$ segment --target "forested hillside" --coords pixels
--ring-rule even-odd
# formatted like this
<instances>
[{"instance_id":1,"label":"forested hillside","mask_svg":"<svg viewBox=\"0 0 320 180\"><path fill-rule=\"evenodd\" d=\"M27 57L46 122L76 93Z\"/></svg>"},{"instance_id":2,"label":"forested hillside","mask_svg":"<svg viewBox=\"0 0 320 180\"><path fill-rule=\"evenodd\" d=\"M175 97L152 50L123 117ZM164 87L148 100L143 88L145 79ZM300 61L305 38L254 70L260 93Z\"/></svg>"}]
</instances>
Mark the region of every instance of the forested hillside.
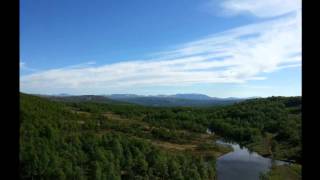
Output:
<instances>
[{"instance_id":1,"label":"forested hillside","mask_svg":"<svg viewBox=\"0 0 320 180\"><path fill-rule=\"evenodd\" d=\"M164 126L171 129L179 128L186 129L196 132L205 132L208 126L213 131L227 139L246 145L266 156L272 156L277 159L290 160L301 162L301 97L272 97L264 99L254 99L239 103L230 106L206 108L178 108L164 109L151 113L144 117L144 121L160 126Z\"/></svg>"},{"instance_id":2,"label":"forested hillside","mask_svg":"<svg viewBox=\"0 0 320 180\"><path fill-rule=\"evenodd\" d=\"M212 98L208 96L203 95L185 94L181 94L166 96L142 96L131 94L117 94L113 95L104 96L100 95L91 95L69 96L55 96L43 95L41 96L52 100L68 102L95 102L104 103L123 104L127 103L155 107L188 107L203 106L201 107L208 106L228 105L243 101L246 99L230 98Z\"/></svg>"},{"instance_id":3,"label":"forested hillside","mask_svg":"<svg viewBox=\"0 0 320 180\"><path fill-rule=\"evenodd\" d=\"M33 96L21 94L20 123L20 156L21 170L20 175L22 179L147 179L213 179L215 176L215 154L208 151L219 153L227 150L217 147L207 147L206 151L210 152L206 156L196 154L206 154L198 148L202 145L188 144L194 148L185 148L183 144L166 144L161 140L169 137L171 141L176 140L169 134L162 138L161 130L167 131L167 129L161 129L153 128L149 130L147 124L142 124L142 122L132 120L131 124L126 122L118 122L127 120L110 113L102 114L102 111L93 105L82 104L76 108L56 102L49 101L45 99ZM181 140L185 139L192 135L187 132L180 132ZM123 110L117 111L118 107L110 106L118 113L130 112L125 106ZM150 139L158 142L155 144L151 143ZM170 149L169 145L176 146ZM140 114L133 114L129 116Z\"/></svg>"},{"instance_id":4,"label":"forested hillside","mask_svg":"<svg viewBox=\"0 0 320 180\"><path fill-rule=\"evenodd\" d=\"M254 99L228 106L214 107L167 107L150 107L119 103L101 103L76 101L58 102L39 97L24 94L20 94L20 156L21 170L20 174L22 179L152 179L214 179L216 175L215 168L215 161L218 156L231 151L226 147L221 147L213 142L219 136L242 144L266 156L271 156L277 159L292 160L300 163L301 157L301 97L275 97L263 99ZM216 135L205 133L209 127Z\"/></svg>"},{"instance_id":5,"label":"forested hillside","mask_svg":"<svg viewBox=\"0 0 320 180\"><path fill-rule=\"evenodd\" d=\"M277 159L290 160L301 162L301 97L293 97L289 98L279 97L271 97L273 98L250 100L228 107L224 108L209 115L208 118L211 119L210 123L210 127L215 131L223 136L244 144L261 153L262 154L272 156Z\"/></svg>"}]
</instances>

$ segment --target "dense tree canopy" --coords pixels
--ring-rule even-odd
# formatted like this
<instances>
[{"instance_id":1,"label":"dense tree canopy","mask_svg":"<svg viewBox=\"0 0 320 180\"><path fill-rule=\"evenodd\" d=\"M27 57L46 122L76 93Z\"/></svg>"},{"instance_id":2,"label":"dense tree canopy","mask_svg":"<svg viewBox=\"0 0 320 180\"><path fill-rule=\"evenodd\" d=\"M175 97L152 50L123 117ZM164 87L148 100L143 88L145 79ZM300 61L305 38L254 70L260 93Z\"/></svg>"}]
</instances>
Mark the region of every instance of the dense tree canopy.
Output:
<instances>
[{"instance_id":1,"label":"dense tree canopy","mask_svg":"<svg viewBox=\"0 0 320 180\"><path fill-rule=\"evenodd\" d=\"M20 156L21 170L20 174L22 179L106 179L110 180L117 179L213 179L214 175L214 158L205 162L200 157L196 157L189 153L170 153L162 150L152 145L143 139L125 136L120 133L111 132L103 134L97 133L97 122L99 122L99 115L92 117L71 113L70 108L66 105L60 103L47 101L41 98L22 94L21 96ZM90 110L91 106L88 107L87 112L94 112ZM209 167L207 163L213 164ZM88 122L83 125L83 121ZM98 108L95 112L99 112Z\"/></svg>"},{"instance_id":2,"label":"dense tree canopy","mask_svg":"<svg viewBox=\"0 0 320 180\"><path fill-rule=\"evenodd\" d=\"M232 105L216 107L204 107L200 108L192 107L147 107L129 104L89 102L57 102L30 95L20 94L20 156L21 170L20 174L22 179L156 179L213 179L215 175L215 158L210 158L193 154L187 151L178 153L162 149L153 145L149 140L158 140L180 144L198 138L199 133L205 133L208 128L224 138L253 147L267 139L270 146L271 155L279 159L294 160L300 162L301 158L301 97L274 97L249 100ZM209 144L203 143L198 146L199 151L214 148Z\"/></svg>"}]
</instances>

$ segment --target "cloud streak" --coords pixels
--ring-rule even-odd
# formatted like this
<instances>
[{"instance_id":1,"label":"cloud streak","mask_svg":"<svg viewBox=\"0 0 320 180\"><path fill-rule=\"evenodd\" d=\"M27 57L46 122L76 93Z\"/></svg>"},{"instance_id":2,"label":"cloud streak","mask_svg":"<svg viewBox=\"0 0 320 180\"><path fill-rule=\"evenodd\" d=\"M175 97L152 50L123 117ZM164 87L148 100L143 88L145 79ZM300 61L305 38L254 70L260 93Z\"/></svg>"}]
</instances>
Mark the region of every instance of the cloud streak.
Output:
<instances>
[{"instance_id":1,"label":"cloud streak","mask_svg":"<svg viewBox=\"0 0 320 180\"><path fill-rule=\"evenodd\" d=\"M37 70L33 68L28 67L25 62L21 62L19 63L20 69L20 70L25 71L36 72Z\"/></svg>"},{"instance_id":2,"label":"cloud streak","mask_svg":"<svg viewBox=\"0 0 320 180\"><path fill-rule=\"evenodd\" d=\"M140 60L135 60L97 66L89 62L84 66L72 66L67 68L53 69L22 76L20 82L22 90L36 92L44 91L48 93L54 92L58 89L68 90L73 92L86 93L93 90L103 92L122 90L132 87L167 86L173 86L199 84L206 83L244 83L251 80L264 80L266 74L285 68L299 67L301 64L301 24L296 14L271 20L232 29L220 33L214 34L205 38L183 44L178 46L174 49L158 53L152 59Z\"/></svg>"},{"instance_id":3,"label":"cloud streak","mask_svg":"<svg viewBox=\"0 0 320 180\"><path fill-rule=\"evenodd\" d=\"M301 9L301 0L224 0L220 2L220 7L223 9L222 14L229 16L232 16L242 14L250 14L261 18L274 17L293 12L295 12L300 9Z\"/></svg>"}]
</instances>

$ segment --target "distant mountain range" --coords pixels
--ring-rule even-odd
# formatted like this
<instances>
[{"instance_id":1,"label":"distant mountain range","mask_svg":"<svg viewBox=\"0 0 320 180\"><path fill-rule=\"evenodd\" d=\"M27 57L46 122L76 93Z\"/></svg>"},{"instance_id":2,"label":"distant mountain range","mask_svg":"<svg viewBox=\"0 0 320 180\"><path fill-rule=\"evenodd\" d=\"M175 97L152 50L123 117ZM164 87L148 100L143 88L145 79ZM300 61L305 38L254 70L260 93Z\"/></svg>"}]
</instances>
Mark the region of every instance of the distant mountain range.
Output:
<instances>
[{"instance_id":1,"label":"distant mountain range","mask_svg":"<svg viewBox=\"0 0 320 180\"><path fill-rule=\"evenodd\" d=\"M236 98L220 98L212 97L202 94L186 94L164 95L154 95L146 96L131 94L113 94L104 96L114 100L116 100L131 103L149 106L203 106L224 105L231 104L245 100L246 99Z\"/></svg>"},{"instance_id":2,"label":"distant mountain range","mask_svg":"<svg viewBox=\"0 0 320 180\"><path fill-rule=\"evenodd\" d=\"M248 99L246 98L239 98L231 97L225 98L211 97L207 95L201 94L191 93L189 94L184 94L166 95L145 95L127 94L119 94L103 95L106 97L113 99L119 99L138 98L171 98L179 99L198 100L231 100Z\"/></svg>"},{"instance_id":3,"label":"distant mountain range","mask_svg":"<svg viewBox=\"0 0 320 180\"><path fill-rule=\"evenodd\" d=\"M66 94L50 95L41 95L41 96L60 101L79 102L86 102L91 101L89 102L110 103L129 103L147 106L166 106L170 107L175 106L208 106L223 105L227 105L243 101L251 98L234 98L236 97L222 98L212 97L202 94L197 94L194 93L190 94L186 94L164 95L148 95L124 94L99 95L83 95L79 96Z\"/></svg>"}]
</instances>

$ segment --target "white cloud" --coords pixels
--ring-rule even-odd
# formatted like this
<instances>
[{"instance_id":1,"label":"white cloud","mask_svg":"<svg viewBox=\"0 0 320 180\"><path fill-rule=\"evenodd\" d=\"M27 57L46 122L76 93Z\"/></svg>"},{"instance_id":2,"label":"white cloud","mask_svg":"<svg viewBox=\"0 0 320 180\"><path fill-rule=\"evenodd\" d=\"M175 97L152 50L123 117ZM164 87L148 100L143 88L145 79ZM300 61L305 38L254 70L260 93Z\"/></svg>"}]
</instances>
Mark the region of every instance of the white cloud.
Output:
<instances>
[{"instance_id":1,"label":"white cloud","mask_svg":"<svg viewBox=\"0 0 320 180\"><path fill-rule=\"evenodd\" d=\"M20 62L19 66L20 64L20 68L23 68L25 66L25 62Z\"/></svg>"},{"instance_id":2,"label":"white cloud","mask_svg":"<svg viewBox=\"0 0 320 180\"><path fill-rule=\"evenodd\" d=\"M169 51L157 53L157 56L149 60L139 60L122 62L97 66L92 66L92 63L86 63L85 66L73 66L65 68L44 71L22 76L20 80L22 90L36 92L52 92L58 89L74 91L81 93L87 93L92 91L107 92L111 90L117 91L134 87L161 86L176 86L203 83L243 83L252 80L261 80L265 79L264 74L273 72L280 69L296 67L301 65L301 25L295 15L291 15L255 24L239 27L195 41L183 44Z\"/></svg>"},{"instance_id":3,"label":"white cloud","mask_svg":"<svg viewBox=\"0 0 320 180\"><path fill-rule=\"evenodd\" d=\"M263 18L277 16L301 10L301 0L223 0L219 2L222 9L224 15L237 15L245 13L248 13L255 16Z\"/></svg>"},{"instance_id":4,"label":"white cloud","mask_svg":"<svg viewBox=\"0 0 320 180\"><path fill-rule=\"evenodd\" d=\"M34 72L38 70L28 67L26 63L21 61L19 64L20 68L20 71L27 71Z\"/></svg>"}]
</instances>

